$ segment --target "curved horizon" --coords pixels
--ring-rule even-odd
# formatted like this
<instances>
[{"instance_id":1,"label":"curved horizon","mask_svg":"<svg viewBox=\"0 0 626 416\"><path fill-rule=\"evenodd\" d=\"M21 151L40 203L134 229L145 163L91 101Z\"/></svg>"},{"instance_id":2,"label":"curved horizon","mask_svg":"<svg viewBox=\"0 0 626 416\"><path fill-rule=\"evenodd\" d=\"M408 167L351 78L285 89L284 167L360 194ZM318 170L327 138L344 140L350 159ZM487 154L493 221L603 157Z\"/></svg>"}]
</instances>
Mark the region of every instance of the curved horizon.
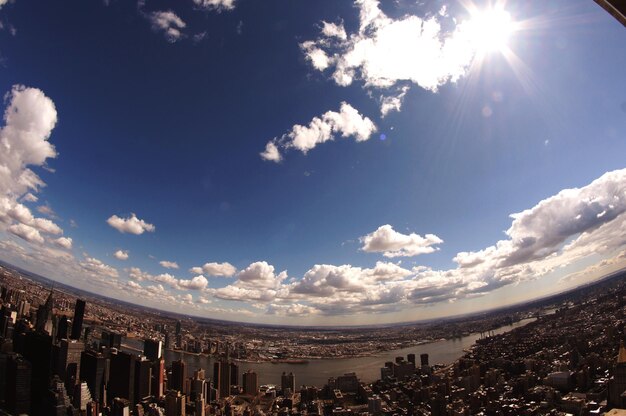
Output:
<instances>
[{"instance_id":1,"label":"curved horizon","mask_svg":"<svg viewBox=\"0 0 626 416\"><path fill-rule=\"evenodd\" d=\"M219 0L192 4L95 2L59 6L51 1L33 8L20 1L0 3L4 115L0 128L0 259L69 286L141 306L199 317L270 325L353 326L404 323L478 313L543 298L594 281L626 267L626 143L621 132L626 131L626 82L618 69L626 66L626 57L617 52L626 39L623 27L592 1L564 1L529 7L498 2L382 4L376 0L359 0L351 4L295 4L277 0L269 6L241 0Z\"/></svg>"}]
</instances>

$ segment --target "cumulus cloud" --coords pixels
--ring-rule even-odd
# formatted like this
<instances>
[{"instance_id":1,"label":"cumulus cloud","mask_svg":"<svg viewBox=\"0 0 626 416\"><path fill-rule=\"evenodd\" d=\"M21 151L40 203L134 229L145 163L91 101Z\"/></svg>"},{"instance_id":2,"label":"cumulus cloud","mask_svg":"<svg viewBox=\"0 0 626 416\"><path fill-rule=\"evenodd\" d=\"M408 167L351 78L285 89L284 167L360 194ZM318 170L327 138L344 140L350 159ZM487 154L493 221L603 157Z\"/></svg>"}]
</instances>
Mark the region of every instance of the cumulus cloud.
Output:
<instances>
[{"instance_id":1,"label":"cumulus cloud","mask_svg":"<svg viewBox=\"0 0 626 416\"><path fill-rule=\"evenodd\" d=\"M232 277L238 270L231 264L227 262L220 263L214 262L209 262L201 266L197 266L190 269L190 272L194 274L201 274L203 273L210 276L223 277Z\"/></svg>"},{"instance_id":2,"label":"cumulus cloud","mask_svg":"<svg viewBox=\"0 0 626 416\"><path fill-rule=\"evenodd\" d=\"M38 230L28 225L21 223L11 225L8 229L9 232L31 243L37 243L41 244L44 242L44 238L41 235Z\"/></svg>"},{"instance_id":3,"label":"cumulus cloud","mask_svg":"<svg viewBox=\"0 0 626 416\"><path fill-rule=\"evenodd\" d=\"M439 249L433 245L444 243L439 237L433 234L427 234L423 237L414 233L407 235L395 231L391 225L387 224L381 226L375 231L360 238L363 245L361 249L367 252L382 252L385 257L393 258L394 257L411 257L423 254L431 253Z\"/></svg>"},{"instance_id":4,"label":"cumulus cloud","mask_svg":"<svg viewBox=\"0 0 626 416\"><path fill-rule=\"evenodd\" d=\"M306 58L317 71L333 70L330 75L337 85L348 86L357 80L362 82L366 88L377 89L387 89L407 82L431 91L435 91L444 84L456 81L467 73L476 52L470 25L466 22L454 23L453 29L446 31L439 22L448 15L440 14L422 18L414 15L406 15L397 19L390 18L381 10L378 0L359 0L354 1L359 11L359 27L353 33L346 33L344 26L323 21L319 39L305 41L300 46ZM381 103L381 114L385 115L390 111L400 109L403 93L383 99Z\"/></svg>"},{"instance_id":5,"label":"cumulus cloud","mask_svg":"<svg viewBox=\"0 0 626 416\"><path fill-rule=\"evenodd\" d=\"M38 197L29 192L30 193L28 193L22 197L22 200L26 202L36 202L38 201Z\"/></svg>"},{"instance_id":6,"label":"cumulus cloud","mask_svg":"<svg viewBox=\"0 0 626 416\"><path fill-rule=\"evenodd\" d=\"M36 208L38 212L51 218L57 218L56 214L50 205L46 203L45 205L41 205Z\"/></svg>"},{"instance_id":7,"label":"cumulus cloud","mask_svg":"<svg viewBox=\"0 0 626 416\"><path fill-rule=\"evenodd\" d=\"M151 23L153 30L159 32L163 33L168 42L173 43L184 37L182 31L187 25L181 18L169 9L168 11L157 11L146 14L146 16Z\"/></svg>"},{"instance_id":8,"label":"cumulus cloud","mask_svg":"<svg viewBox=\"0 0 626 416\"><path fill-rule=\"evenodd\" d=\"M57 120L57 113L54 103L39 89L16 85L4 99L9 103L4 114L4 126L0 131L0 181L0 194L9 197L13 202L27 191L36 191L45 184L28 166L45 166L46 160L57 156L55 148L48 140Z\"/></svg>"},{"instance_id":9,"label":"cumulus cloud","mask_svg":"<svg viewBox=\"0 0 626 416\"><path fill-rule=\"evenodd\" d=\"M163 260L164 261L160 261L159 263L162 267L170 269L178 269L179 267L177 263L175 262Z\"/></svg>"},{"instance_id":10,"label":"cumulus cloud","mask_svg":"<svg viewBox=\"0 0 626 416\"><path fill-rule=\"evenodd\" d=\"M136 214L132 213L131 217L125 218L118 217L116 214L107 219L107 223L112 227L122 233L128 233L138 235L140 235L147 231L148 232L155 232L155 226L141 219L137 218Z\"/></svg>"},{"instance_id":11,"label":"cumulus cloud","mask_svg":"<svg viewBox=\"0 0 626 416\"><path fill-rule=\"evenodd\" d=\"M126 260L129 258L129 254L128 250L116 250L113 255L116 259L121 260Z\"/></svg>"},{"instance_id":12,"label":"cumulus cloud","mask_svg":"<svg viewBox=\"0 0 626 416\"><path fill-rule=\"evenodd\" d=\"M265 151L261 153L261 157L265 160L277 162L282 159L279 148L284 150L294 148L305 154L310 150L320 144L334 139L336 133L344 138L353 137L358 142L367 141L377 129L375 124L368 118L361 115L356 109L346 102L341 102L340 112L328 111L319 117L314 117L307 126L299 125L294 125L289 133L268 142Z\"/></svg>"},{"instance_id":13,"label":"cumulus cloud","mask_svg":"<svg viewBox=\"0 0 626 416\"><path fill-rule=\"evenodd\" d=\"M230 10L234 9L235 5L235 0L193 0L194 4L199 7L204 9L211 10L215 10L219 12L223 10Z\"/></svg>"},{"instance_id":14,"label":"cumulus cloud","mask_svg":"<svg viewBox=\"0 0 626 416\"><path fill-rule=\"evenodd\" d=\"M208 285L208 281L204 276L200 275L190 279L180 279L168 273L164 273L156 275L153 275L136 267L131 267L128 271L129 276L132 280L139 281L148 281L166 284L170 287L177 290L204 290Z\"/></svg>"},{"instance_id":15,"label":"cumulus cloud","mask_svg":"<svg viewBox=\"0 0 626 416\"><path fill-rule=\"evenodd\" d=\"M282 160L282 156L275 141L269 141L266 145L265 150L262 152L260 154L263 159L268 161L279 162Z\"/></svg>"},{"instance_id":16,"label":"cumulus cloud","mask_svg":"<svg viewBox=\"0 0 626 416\"><path fill-rule=\"evenodd\" d=\"M626 266L626 169L607 173L583 188L566 189L526 210L512 216L512 224L506 233L507 237L482 250L461 252L454 257L457 267L445 270L436 270L426 267L405 268L396 263L378 262L372 269L348 265L316 264L300 278L287 280L286 272L276 275L274 267L265 262L254 263L237 274L237 280L234 284L218 289L207 289L212 295L221 299L250 302L274 315L350 315L358 313L389 313L421 305L451 302L484 295L504 286L541 278L565 267L595 256L606 256L603 260L585 269L586 279L599 278L601 272L617 270ZM381 252L389 257L418 254L435 250L434 245L442 243L435 235L400 234L387 224L361 239L364 250ZM578 280L582 278L579 272L573 276Z\"/></svg>"},{"instance_id":17,"label":"cumulus cloud","mask_svg":"<svg viewBox=\"0 0 626 416\"><path fill-rule=\"evenodd\" d=\"M225 287L213 290L212 294L220 299L247 301L270 301L276 297L282 291L284 295L288 290L281 285L287 278L287 272L285 271L276 274L273 266L264 261L259 261L251 264L247 267L236 274L237 280L232 284Z\"/></svg>"},{"instance_id":18,"label":"cumulus cloud","mask_svg":"<svg viewBox=\"0 0 626 416\"><path fill-rule=\"evenodd\" d=\"M92 276L100 277L117 278L118 276L118 272L115 268L104 263L96 258L90 257L86 257L83 261L79 263L85 272Z\"/></svg>"},{"instance_id":19,"label":"cumulus cloud","mask_svg":"<svg viewBox=\"0 0 626 416\"><path fill-rule=\"evenodd\" d=\"M62 248L69 250L72 248L72 244L73 242L72 238L68 237L60 237L54 240L54 244Z\"/></svg>"}]
</instances>

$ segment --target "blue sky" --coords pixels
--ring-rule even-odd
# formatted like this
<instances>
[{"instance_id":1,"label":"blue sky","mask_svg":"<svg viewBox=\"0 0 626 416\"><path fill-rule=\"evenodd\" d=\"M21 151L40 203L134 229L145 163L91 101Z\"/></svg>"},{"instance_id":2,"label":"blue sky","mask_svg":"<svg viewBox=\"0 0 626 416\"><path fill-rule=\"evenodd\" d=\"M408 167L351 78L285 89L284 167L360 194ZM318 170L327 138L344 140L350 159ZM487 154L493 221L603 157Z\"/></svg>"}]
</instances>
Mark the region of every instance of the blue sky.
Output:
<instances>
[{"instance_id":1,"label":"blue sky","mask_svg":"<svg viewBox=\"0 0 626 416\"><path fill-rule=\"evenodd\" d=\"M548 4L420 2L192 0L186 1L46 1L34 5L17 0L0 3L0 90L5 95L0 158L0 258L71 285L147 305L204 316L247 321L305 324L394 322L458 314L530 299L577 285L626 266L623 232L626 228L626 99L624 27L591 1L555 1Z\"/></svg>"}]
</instances>

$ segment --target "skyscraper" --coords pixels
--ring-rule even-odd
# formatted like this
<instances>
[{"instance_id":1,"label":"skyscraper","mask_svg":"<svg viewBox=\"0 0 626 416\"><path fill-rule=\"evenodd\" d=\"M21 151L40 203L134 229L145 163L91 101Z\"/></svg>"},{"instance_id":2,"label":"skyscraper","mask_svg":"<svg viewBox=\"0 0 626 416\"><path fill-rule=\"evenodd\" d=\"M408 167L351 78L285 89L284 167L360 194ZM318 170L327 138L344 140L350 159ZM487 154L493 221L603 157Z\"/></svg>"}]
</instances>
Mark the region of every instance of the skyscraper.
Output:
<instances>
[{"instance_id":1,"label":"skyscraper","mask_svg":"<svg viewBox=\"0 0 626 416\"><path fill-rule=\"evenodd\" d=\"M58 321L57 329L56 330L55 339L57 343L61 341L62 339L66 339L68 338L68 334L69 326L67 317L64 314Z\"/></svg>"},{"instance_id":2,"label":"skyscraper","mask_svg":"<svg viewBox=\"0 0 626 416\"><path fill-rule=\"evenodd\" d=\"M230 384L233 385L239 385L239 367L236 363L232 362L230 364L229 362L230 380Z\"/></svg>"},{"instance_id":3,"label":"skyscraper","mask_svg":"<svg viewBox=\"0 0 626 416\"><path fill-rule=\"evenodd\" d=\"M132 404L138 403L144 399L152 395L151 389L152 369L152 364L145 356L141 356L135 360L135 384L134 388L135 396L135 402Z\"/></svg>"},{"instance_id":4,"label":"skyscraper","mask_svg":"<svg viewBox=\"0 0 626 416\"><path fill-rule=\"evenodd\" d=\"M104 400L103 390L106 383L105 375L106 359L101 353L89 350L81 352L80 371L80 381L86 381L93 399L101 405Z\"/></svg>"},{"instance_id":5,"label":"skyscraper","mask_svg":"<svg viewBox=\"0 0 626 416\"><path fill-rule=\"evenodd\" d=\"M85 301L81 299L77 299L76 302L74 312L74 316L72 324L71 339L78 340L81 338L83 321L84 317L85 307Z\"/></svg>"},{"instance_id":6,"label":"skyscraper","mask_svg":"<svg viewBox=\"0 0 626 416\"><path fill-rule=\"evenodd\" d=\"M224 398L230 396L231 379L231 375L229 363L227 358L220 361L219 380L219 387L220 397Z\"/></svg>"},{"instance_id":7,"label":"skyscraper","mask_svg":"<svg viewBox=\"0 0 626 416\"><path fill-rule=\"evenodd\" d=\"M185 416L185 409L186 397L179 392L180 391L171 390L167 393L166 400L166 416Z\"/></svg>"},{"instance_id":8,"label":"skyscraper","mask_svg":"<svg viewBox=\"0 0 626 416\"><path fill-rule=\"evenodd\" d=\"M243 386L244 394L254 396L258 393L259 389L258 382L258 378L257 373L251 370L246 371L248 372L243 373L242 377L243 381Z\"/></svg>"},{"instance_id":9,"label":"skyscraper","mask_svg":"<svg viewBox=\"0 0 626 416\"><path fill-rule=\"evenodd\" d=\"M186 371L186 366L183 360L180 360L172 362L172 377L169 384L169 388L174 390L183 391L184 385L185 380L187 376Z\"/></svg>"},{"instance_id":10,"label":"skyscraper","mask_svg":"<svg viewBox=\"0 0 626 416\"><path fill-rule=\"evenodd\" d=\"M152 362L156 361L161 358L162 352L162 342L160 341L149 339L144 340L144 355Z\"/></svg>"},{"instance_id":11,"label":"skyscraper","mask_svg":"<svg viewBox=\"0 0 626 416\"><path fill-rule=\"evenodd\" d=\"M31 410L31 363L18 354L11 354L8 358L6 366L5 401L5 405L6 409L9 413L17 415L22 413L29 414Z\"/></svg>"},{"instance_id":12,"label":"skyscraper","mask_svg":"<svg viewBox=\"0 0 626 416\"><path fill-rule=\"evenodd\" d=\"M295 378L294 374L290 372L289 374L283 372L281 378L281 387L284 395L289 388L290 393L294 393L295 391Z\"/></svg>"},{"instance_id":13,"label":"skyscraper","mask_svg":"<svg viewBox=\"0 0 626 416\"><path fill-rule=\"evenodd\" d=\"M107 396L107 400L111 400L117 397L127 399L131 404L134 403L135 398L134 393L134 378L135 374L134 357L130 354L121 351L110 355L110 373Z\"/></svg>"},{"instance_id":14,"label":"skyscraper","mask_svg":"<svg viewBox=\"0 0 626 416\"><path fill-rule=\"evenodd\" d=\"M56 372L65 381L66 387L69 391L73 391L73 386L78 381L80 370L81 355L84 350L84 345L82 341L70 340L64 339L59 342L58 355L56 361L57 365Z\"/></svg>"},{"instance_id":15,"label":"skyscraper","mask_svg":"<svg viewBox=\"0 0 626 416\"><path fill-rule=\"evenodd\" d=\"M165 361L162 356L152 364L152 383L151 392L156 398L160 398L164 395Z\"/></svg>"},{"instance_id":16,"label":"skyscraper","mask_svg":"<svg viewBox=\"0 0 626 416\"><path fill-rule=\"evenodd\" d=\"M83 412L87 410L87 403L93 400L90 391L86 382L82 382L75 385L73 395L73 404L76 409L80 409Z\"/></svg>"},{"instance_id":17,"label":"skyscraper","mask_svg":"<svg viewBox=\"0 0 626 416\"><path fill-rule=\"evenodd\" d=\"M37 313L36 332L45 332L51 335L52 325L52 317L54 300L53 299L53 289L51 289L45 303L39 306Z\"/></svg>"}]
</instances>

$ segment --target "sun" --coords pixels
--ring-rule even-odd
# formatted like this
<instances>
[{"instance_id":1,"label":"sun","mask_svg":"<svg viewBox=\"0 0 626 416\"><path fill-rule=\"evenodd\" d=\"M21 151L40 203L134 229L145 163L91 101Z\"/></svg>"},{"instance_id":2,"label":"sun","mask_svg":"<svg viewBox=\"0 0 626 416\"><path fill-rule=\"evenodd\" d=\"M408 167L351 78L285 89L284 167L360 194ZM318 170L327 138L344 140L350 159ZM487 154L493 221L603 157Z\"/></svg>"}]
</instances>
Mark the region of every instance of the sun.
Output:
<instances>
[{"instance_id":1,"label":"sun","mask_svg":"<svg viewBox=\"0 0 626 416\"><path fill-rule=\"evenodd\" d=\"M511 18L510 14L500 7L481 10L472 10L470 19L467 23L468 37L470 43L475 50L480 53L503 52L508 46L508 42L511 35L516 29L516 24Z\"/></svg>"}]
</instances>

